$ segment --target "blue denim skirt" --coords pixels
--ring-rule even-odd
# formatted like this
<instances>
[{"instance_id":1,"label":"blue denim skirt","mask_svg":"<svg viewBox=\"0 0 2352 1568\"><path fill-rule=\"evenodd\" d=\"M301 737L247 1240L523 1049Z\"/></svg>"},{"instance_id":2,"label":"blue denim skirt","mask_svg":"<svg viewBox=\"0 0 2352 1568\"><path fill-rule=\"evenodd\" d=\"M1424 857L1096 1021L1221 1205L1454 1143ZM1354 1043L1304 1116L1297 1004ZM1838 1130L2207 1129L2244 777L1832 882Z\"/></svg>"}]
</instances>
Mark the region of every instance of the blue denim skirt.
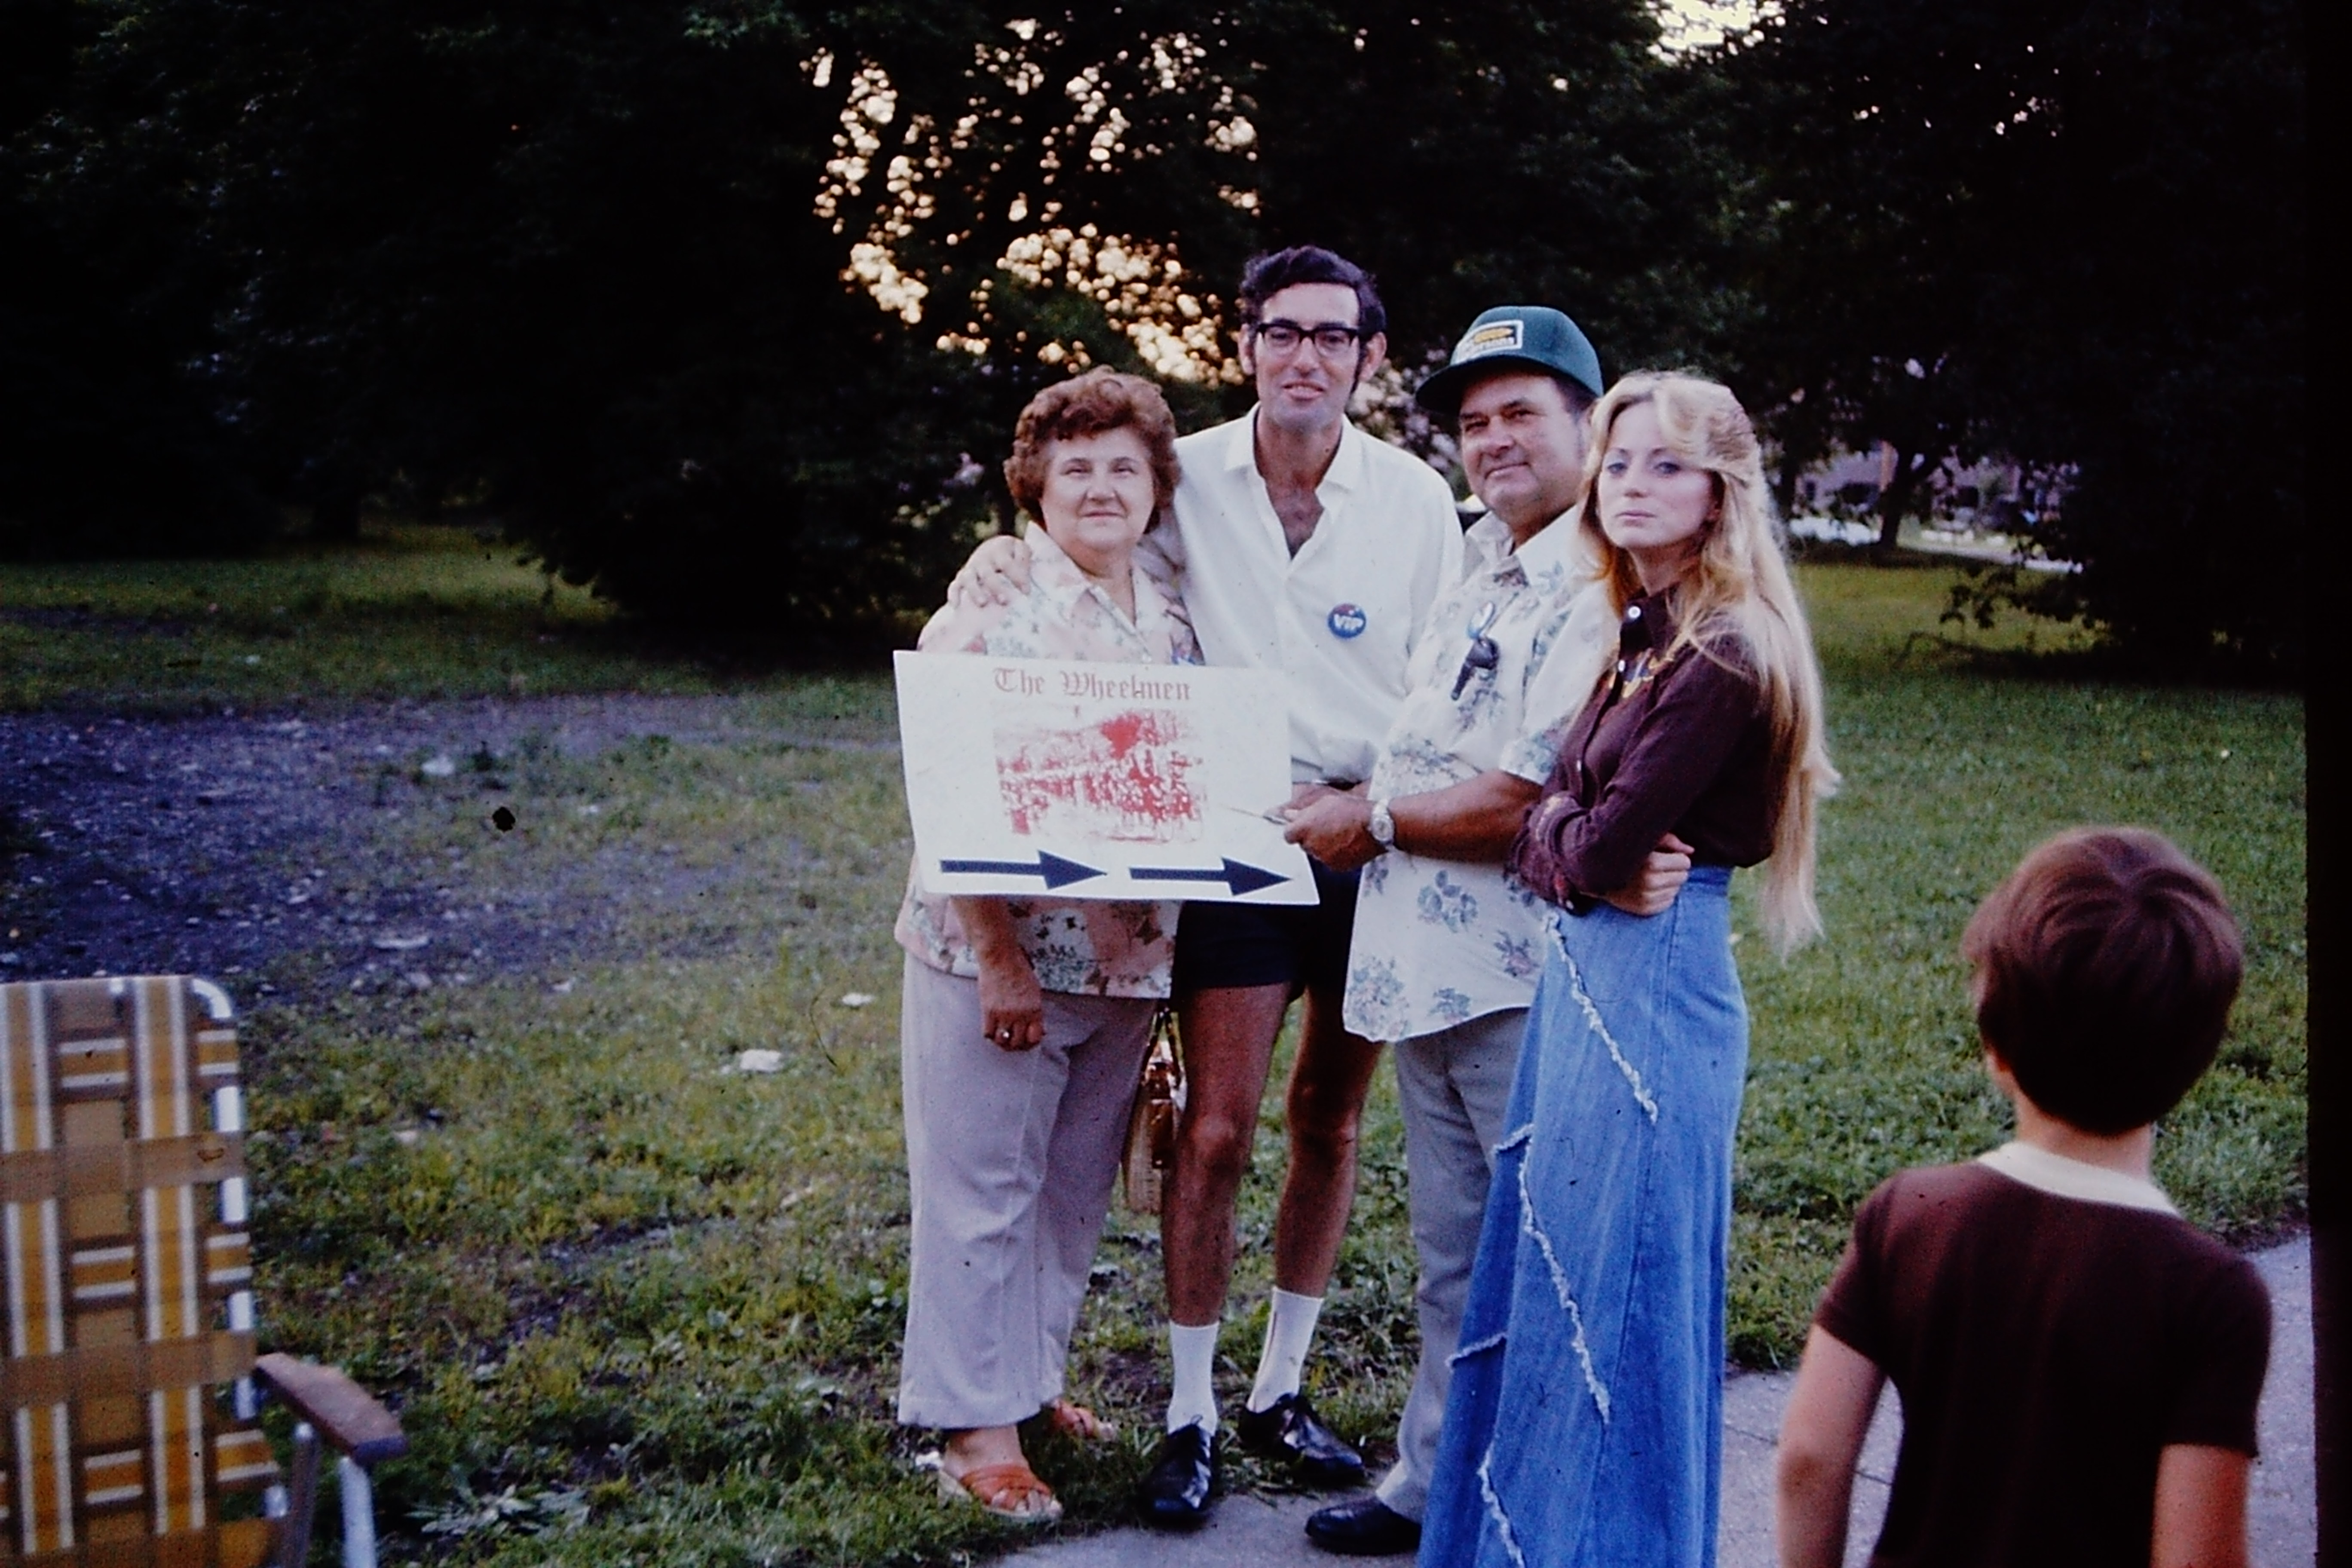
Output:
<instances>
[{"instance_id":1,"label":"blue denim skirt","mask_svg":"<svg viewBox=\"0 0 2352 1568\"><path fill-rule=\"evenodd\" d=\"M1486 1213L1421 1547L1421 1564L1590 1565L1593 1568L1710 1568L1716 1558L1732 1145L1746 1070L1748 1016L1730 949L1727 868L1699 866L1667 914L1643 920L1604 905L1583 916L1554 915L1554 942L1533 1004Z\"/></svg>"}]
</instances>

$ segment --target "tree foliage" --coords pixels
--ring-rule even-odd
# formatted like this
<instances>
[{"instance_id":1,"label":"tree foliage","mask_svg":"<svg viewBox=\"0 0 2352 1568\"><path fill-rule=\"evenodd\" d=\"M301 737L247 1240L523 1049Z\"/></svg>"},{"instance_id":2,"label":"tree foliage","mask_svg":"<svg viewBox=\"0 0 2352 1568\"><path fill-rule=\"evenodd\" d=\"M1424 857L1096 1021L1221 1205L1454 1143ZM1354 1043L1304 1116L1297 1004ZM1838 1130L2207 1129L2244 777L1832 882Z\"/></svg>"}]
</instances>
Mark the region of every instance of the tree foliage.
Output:
<instances>
[{"instance_id":1,"label":"tree foliage","mask_svg":"<svg viewBox=\"0 0 2352 1568\"><path fill-rule=\"evenodd\" d=\"M974 536L1008 517L997 467L1015 411L1043 382L1097 361L1159 374L1191 424L1247 404L1232 356L1232 283L1253 251L1307 240L1373 268L1391 303L1392 355L1416 374L1480 308L1509 299L1561 304L1591 329L1611 371L1673 362L1726 374L1769 419L1793 468L1837 441L1895 440L1907 484L1946 455L2001 452L2066 484L2044 542L2085 564L2053 603L2142 642L2298 657L2291 602L2254 592L2217 521L2258 514L2300 557L2300 448L2258 483L2222 482L2212 415L2287 428L2301 408L2301 58L2297 16L2276 0L2158 4L1791 0L1734 47L1668 58L1644 0L1499 3L1129 0L1105 5L705 0L612 9L545 0L6 0L0 28L0 552L219 548L257 538L289 504L325 533L350 530L363 499L488 510L556 569L655 617L802 643L834 639L929 600Z\"/></svg>"},{"instance_id":2,"label":"tree foliage","mask_svg":"<svg viewBox=\"0 0 2352 1568\"><path fill-rule=\"evenodd\" d=\"M842 284L839 248L809 207L838 106L810 84L790 30L722 49L694 37L677 10L363 0L333 7L166 0L121 7L82 67L89 110L53 137L56 178L145 193L167 183L108 138L114 127L139 124L201 165L202 211L175 237L226 279L214 300L217 401L243 461L271 492L312 506L330 528L347 523L368 491L425 507L471 501L500 513L559 570L657 615L815 637L898 603L930 569L908 498L938 490L957 467L958 399L946 369Z\"/></svg>"},{"instance_id":3,"label":"tree foliage","mask_svg":"<svg viewBox=\"0 0 2352 1568\"><path fill-rule=\"evenodd\" d=\"M73 8L72 63L8 147L21 221L58 225L60 274L126 237L121 278L80 293L90 324L119 321L112 300L147 292L159 303L128 330L218 468L341 530L372 491L416 506L471 501L502 515L555 568L657 616L813 637L928 597L977 529L1003 518L995 463L1019 405L1074 363L1105 360L1168 372L1195 420L1232 405L1228 283L1253 250L1307 237L1347 249L1387 277L1402 350L1426 358L1497 292L1568 300L1631 346L1696 342L1693 272L1690 211L1653 189L1676 150L1656 98L1655 28L1634 0L1451 7L1133 4L1048 10L996 5L589 8L551 0L359 0L329 8L276 0L115 0ZM5 507L71 549L106 544L59 521L80 509L70 467L47 463L51 489L13 485ZM152 432L125 373L99 398ZM59 382L78 355L58 349L22 384Z\"/></svg>"},{"instance_id":4,"label":"tree foliage","mask_svg":"<svg viewBox=\"0 0 2352 1568\"><path fill-rule=\"evenodd\" d=\"M268 533L274 521L221 420L212 317L232 280L195 237L202 227L200 156L131 115L116 113L86 61L101 30L98 9L64 0L11 0L0 8L0 555L67 556L138 552L177 553L246 546ZM95 178L85 160L93 157L118 172Z\"/></svg>"},{"instance_id":5,"label":"tree foliage","mask_svg":"<svg viewBox=\"0 0 2352 1568\"><path fill-rule=\"evenodd\" d=\"M2188 661L2221 647L2274 666L2300 666L2303 632L2295 580L2303 560L2304 101L2301 10L2275 0L2073 0L2056 5L2022 0L1790 0L1724 67L1743 88L1747 141L1757 150L1759 227L1748 271L1759 307L1747 360L1784 411L1782 431L1795 457L1839 437L1892 439L1913 477L1948 457L2009 456L2053 484L2060 502L2029 525L2039 544L2084 568L2033 593L2042 609L2092 618L2137 651Z\"/></svg>"}]
</instances>

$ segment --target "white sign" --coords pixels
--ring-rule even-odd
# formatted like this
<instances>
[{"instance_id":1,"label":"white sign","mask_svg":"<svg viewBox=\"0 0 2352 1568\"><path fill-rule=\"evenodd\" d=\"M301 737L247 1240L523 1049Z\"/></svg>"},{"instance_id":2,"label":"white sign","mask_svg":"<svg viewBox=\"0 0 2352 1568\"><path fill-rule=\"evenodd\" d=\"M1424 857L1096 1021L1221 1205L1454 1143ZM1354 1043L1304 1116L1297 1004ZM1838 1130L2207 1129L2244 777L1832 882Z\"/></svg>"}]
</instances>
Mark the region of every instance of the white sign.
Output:
<instances>
[{"instance_id":1,"label":"white sign","mask_svg":"<svg viewBox=\"0 0 2352 1568\"><path fill-rule=\"evenodd\" d=\"M1308 905L1317 899L1306 854L1283 839L1278 810L1290 796L1288 716L1281 677L1256 670L898 653L896 673L908 804L923 886L936 894L1052 894L1069 899L1168 900Z\"/></svg>"}]
</instances>

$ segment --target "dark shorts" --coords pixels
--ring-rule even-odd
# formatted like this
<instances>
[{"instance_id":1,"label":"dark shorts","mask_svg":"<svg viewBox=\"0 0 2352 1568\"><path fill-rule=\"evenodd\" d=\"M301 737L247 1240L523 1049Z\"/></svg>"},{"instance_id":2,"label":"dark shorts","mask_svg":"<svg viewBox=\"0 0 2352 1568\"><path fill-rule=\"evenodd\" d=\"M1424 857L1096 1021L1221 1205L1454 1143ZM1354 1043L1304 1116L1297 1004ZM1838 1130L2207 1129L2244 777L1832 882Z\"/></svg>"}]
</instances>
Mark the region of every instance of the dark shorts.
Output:
<instances>
[{"instance_id":1,"label":"dark shorts","mask_svg":"<svg viewBox=\"0 0 2352 1568\"><path fill-rule=\"evenodd\" d=\"M1283 984L1295 995L1306 988L1344 990L1357 895L1358 872L1337 873L1310 859L1320 902L1315 906L1192 902L1184 905L1177 931L1172 984L1178 993Z\"/></svg>"}]
</instances>

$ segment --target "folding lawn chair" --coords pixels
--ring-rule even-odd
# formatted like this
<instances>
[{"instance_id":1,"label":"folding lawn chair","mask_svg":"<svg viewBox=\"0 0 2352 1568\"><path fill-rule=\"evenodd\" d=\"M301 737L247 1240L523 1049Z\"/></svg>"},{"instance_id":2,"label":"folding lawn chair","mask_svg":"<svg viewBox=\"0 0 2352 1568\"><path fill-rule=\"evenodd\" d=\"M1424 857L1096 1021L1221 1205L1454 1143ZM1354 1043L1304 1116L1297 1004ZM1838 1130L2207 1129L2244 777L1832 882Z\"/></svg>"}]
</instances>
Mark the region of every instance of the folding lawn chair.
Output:
<instances>
[{"instance_id":1,"label":"folding lawn chair","mask_svg":"<svg viewBox=\"0 0 2352 1568\"><path fill-rule=\"evenodd\" d=\"M237 1045L226 994L203 979L145 977L0 984L0 1253L4 1253L7 1335L0 1381L0 1563L81 1568L301 1568L308 1556L321 1438L339 1452L346 1568L373 1568L375 1542L368 1466L406 1451L397 1419L341 1372L275 1354L256 1358ZM290 1474L282 1471L257 1424L257 1380L282 1397L297 1417Z\"/></svg>"}]
</instances>

